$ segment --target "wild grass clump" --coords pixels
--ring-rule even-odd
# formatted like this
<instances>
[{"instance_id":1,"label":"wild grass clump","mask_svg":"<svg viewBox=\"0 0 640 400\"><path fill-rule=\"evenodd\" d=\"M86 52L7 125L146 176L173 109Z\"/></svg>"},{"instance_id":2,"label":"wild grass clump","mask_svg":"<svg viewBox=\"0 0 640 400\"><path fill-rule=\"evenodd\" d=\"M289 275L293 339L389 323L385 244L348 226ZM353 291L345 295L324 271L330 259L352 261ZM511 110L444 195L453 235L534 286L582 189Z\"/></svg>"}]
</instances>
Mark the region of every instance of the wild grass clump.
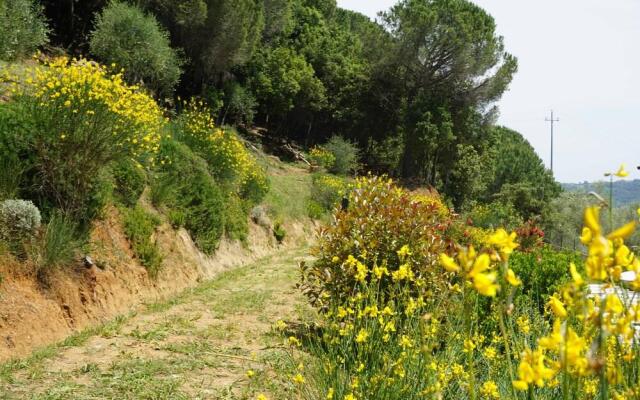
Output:
<instances>
[{"instance_id":1,"label":"wild grass clump","mask_svg":"<svg viewBox=\"0 0 640 400\"><path fill-rule=\"evenodd\" d=\"M83 243L82 236L79 234L77 224L69 217L59 212L54 212L47 223L40 230L33 241L27 243L26 248L28 256L34 266L36 273L40 279L46 279L48 273L57 268L67 266L72 263Z\"/></svg>"},{"instance_id":2,"label":"wild grass clump","mask_svg":"<svg viewBox=\"0 0 640 400\"><path fill-rule=\"evenodd\" d=\"M138 205L132 209L123 209L123 217L124 231L131 244L133 252L143 266L145 266L151 277L155 278L160 270L162 264L163 258L158 247L152 237L154 235L156 227L160 224L160 220L156 217L148 212Z\"/></svg>"}]
</instances>

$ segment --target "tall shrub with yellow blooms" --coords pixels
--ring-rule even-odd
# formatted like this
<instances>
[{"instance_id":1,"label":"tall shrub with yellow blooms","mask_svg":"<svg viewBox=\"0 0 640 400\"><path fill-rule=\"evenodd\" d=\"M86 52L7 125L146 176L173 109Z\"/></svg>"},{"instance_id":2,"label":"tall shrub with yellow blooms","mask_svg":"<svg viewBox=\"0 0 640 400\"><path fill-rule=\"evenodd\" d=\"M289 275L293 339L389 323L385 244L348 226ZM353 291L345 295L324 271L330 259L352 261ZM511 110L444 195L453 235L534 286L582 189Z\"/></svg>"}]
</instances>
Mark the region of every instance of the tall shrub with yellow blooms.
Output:
<instances>
[{"instance_id":1,"label":"tall shrub with yellow blooms","mask_svg":"<svg viewBox=\"0 0 640 400\"><path fill-rule=\"evenodd\" d=\"M165 120L161 109L150 96L138 87L124 84L121 73L112 74L109 68L84 59L69 59L64 57L55 59L43 65L35 66L15 79L6 79L13 82L10 88L10 101L2 105L0 126L5 147L13 147L19 152L24 174L23 188L27 195L41 200L42 206L59 208L82 220L90 219L95 210L90 204L100 171L111 162L128 157L139 163L153 162L154 154L158 151L159 141Z\"/></svg>"},{"instance_id":2,"label":"tall shrub with yellow blooms","mask_svg":"<svg viewBox=\"0 0 640 400\"><path fill-rule=\"evenodd\" d=\"M234 131L217 127L210 109L201 101L193 99L184 103L184 109L178 120L180 131L179 139L188 144L193 150L207 161L210 167L210 172L219 183L236 188L237 193L254 204L259 202L264 196L268 190L269 184L266 174Z\"/></svg>"}]
</instances>

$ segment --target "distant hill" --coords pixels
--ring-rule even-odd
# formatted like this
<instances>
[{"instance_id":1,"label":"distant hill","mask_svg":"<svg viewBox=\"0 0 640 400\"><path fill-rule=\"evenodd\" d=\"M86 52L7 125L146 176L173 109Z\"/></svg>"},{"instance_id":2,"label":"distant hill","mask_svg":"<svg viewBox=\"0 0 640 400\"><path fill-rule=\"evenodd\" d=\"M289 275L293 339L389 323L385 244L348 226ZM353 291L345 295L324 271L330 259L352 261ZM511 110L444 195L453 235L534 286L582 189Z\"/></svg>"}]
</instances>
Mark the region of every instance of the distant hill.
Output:
<instances>
[{"instance_id":1,"label":"distant hill","mask_svg":"<svg viewBox=\"0 0 640 400\"><path fill-rule=\"evenodd\" d=\"M621 180L613 183L613 193L616 207L640 203L640 180ZM609 182L604 181L594 182L585 182L579 183L563 183L562 186L566 191L573 192L582 192L586 193L591 191L595 191L604 197L609 195Z\"/></svg>"}]
</instances>

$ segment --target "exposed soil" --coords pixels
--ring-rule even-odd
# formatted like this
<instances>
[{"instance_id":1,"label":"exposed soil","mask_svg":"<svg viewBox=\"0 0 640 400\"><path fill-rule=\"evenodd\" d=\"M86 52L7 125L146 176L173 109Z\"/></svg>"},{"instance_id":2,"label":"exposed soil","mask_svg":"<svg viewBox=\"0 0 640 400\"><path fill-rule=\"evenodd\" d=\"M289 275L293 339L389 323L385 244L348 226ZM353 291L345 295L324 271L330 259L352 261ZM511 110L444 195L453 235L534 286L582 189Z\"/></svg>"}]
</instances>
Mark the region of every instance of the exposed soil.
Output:
<instances>
[{"instance_id":1,"label":"exposed soil","mask_svg":"<svg viewBox=\"0 0 640 400\"><path fill-rule=\"evenodd\" d=\"M282 336L274 327L276 320L310 319L314 316L294 285L297 277L297 263L307 257L305 248L282 250L277 254L225 273L167 302L147 307L131 318L117 320L86 337L79 337L74 341L54 349L42 357L5 367L0 376L0 398L15 399L28 398L37 399L255 399L258 393L265 393L272 399L293 398L286 372L292 362Z\"/></svg>"},{"instance_id":2,"label":"exposed soil","mask_svg":"<svg viewBox=\"0 0 640 400\"><path fill-rule=\"evenodd\" d=\"M186 231L173 229L166 223L160 226L155 238L164 255L164 263L157 279L150 278L146 270L135 258L123 233L117 209L111 208L104 219L96 224L92 234L90 255L95 262L94 266L87 268L78 261L78 265L51 273L46 287L31 275L24 272L25 268L10 260L0 261L0 273L3 279L0 285L0 361L26 356L37 348L57 342L81 330L108 322L117 316L136 310L143 304L160 301L218 275L222 272L288 248L299 247L312 235L313 227L297 223L286 226L287 238L281 246L277 244L270 230L251 224L248 242L244 244L224 241L214 256L206 256L198 250ZM92 346L111 346L97 340Z\"/></svg>"}]
</instances>

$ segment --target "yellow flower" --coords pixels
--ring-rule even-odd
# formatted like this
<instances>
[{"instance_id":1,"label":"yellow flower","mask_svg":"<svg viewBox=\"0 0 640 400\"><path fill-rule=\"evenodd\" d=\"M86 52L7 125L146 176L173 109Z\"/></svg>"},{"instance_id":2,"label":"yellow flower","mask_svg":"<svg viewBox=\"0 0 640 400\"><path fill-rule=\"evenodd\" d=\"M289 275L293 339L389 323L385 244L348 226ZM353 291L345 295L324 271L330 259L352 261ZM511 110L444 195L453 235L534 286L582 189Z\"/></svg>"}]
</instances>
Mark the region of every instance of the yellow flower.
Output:
<instances>
[{"instance_id":1,"label":"yellow flower","mask_svg":"<svg viewBox=\"0 0 640 400\"><path fill-rule=\"evenodd\" d=\"M304 383L305 382L305 378L299 373L292 378L293 382L300 385Z\"/></svg>"},{"instance_id":2,"label":"yellow flower","mask_svg":"<svg viewBox=\"0 0 640 400\"><path fill-rule=\"evenodd\" d=\"M593 207L588 207L585 211L584 217L584 221L585 225L589 230L591 237L600 235L601 229L599 222L599 214L600 208L596 206L591 206ZM583 237L584 235L584 229L583 231Z\"/></svg>"},{"instance_id":3,"label":"yellow flower","mask_svg":"<svg viewBox=\"0 0 640 400\"><path fill-rule=\"evenodd\" d=\"M495 399L499 399L500 397L497 384L493 381L490 380L483 383L482 388L481 386L480 392L484 397L485 398Z\"/></svg>"},{"instance_id":4,"label":"yellow flower","mask_svg":"<svg viewBox=\"0 0 640 400\"><path fill-rule=\"evenodd\" d=\"M332 388L330 388L327 393L326 398L326 400L333 400L334 396L334 389Z\"/></svg>"},{"instance_id":5,"label":"yellow flower","mask_svg":"<svg viewBox=\"0 0 640 400\"><path fill-rule=\"evenodd\" d=\"M515 232L508 234L505 229L499 228L494 234L490 235L487 241L488 244L496 246L505 257L508 257L519 244L515 242L517 236Z\"/></svg>"},{"instance_id":6,"label":"yellow flower","mask_svg":"<svg viewBox=\"0 0 640 400\"><path fill-rule=\"evenodd\" d=\"M344 397L344 400L357 400L357 397L352 394L349 394Z\"/></svg>"},{"instance_id":7,"label":"yellow flower","mask_svg":"<svg viewBox=\"0 0 640 400\"><path fill-rule=\"evenodd\" d=\"M295 337L294 336L290 336L288 339L289 344L292 346L300 347L301 346L301 342Z\"/></svg>"},{"instance_id":8,"label":"yellow flower","mask_svg":"<svg viewBox=\"0 0 640 400\"><path fill-rule=\"evenodd\" d=\"M555 316L562 319L566 318L567 314L566 308L565 307L561 300L557 297L557 294L553 294L549 299L548 305Z\"/></svg>"},{"instance_id":9,"label":"yellow flower","mask_svg":"<svg viewBox=\"0 0 640 400\"><path fill-rule=\"evenodd\" d=\"M369 334L364 328L360 330L355 340L358 343L362 343L366 342L369 335Z\"/></svg>"},{"instance_id":10,"label":"yellow flower","mask_svg":"<svg viewBox=\"0 0 640 400\"><path fill-rule=\"evenodd\" d=\"M636 226L636 222L632 221L619 228L607 235L607 239L612 240L612 241L616 239L627 239L634 231Z\"/></svg>"},{"instance_id":11,"label":"yellow flower","mask_svg":"<svg viewBox=\"0 0 640 400\"><path fill-rule=\"evenodd\" d=\"M522 285L522 281L515 275L514 271L510 268L507 270L507 274L506 279L509 284L516 287Z\"/></svg>"},{"instance_id":12,"label":"yellow flower","mask_svg":"<svg viewBox=\"0 0 640 400\"><path fill-rule=\"evenodd\" d=\"M257 395L256 400L269 400L267 396L263 394L258 394L258 397Z\"/></svg>"},{"instance_id":13,"label":"yellow flower","mask_svg":"<svg viewBox=\"0 0 640 400\"><path fill-rule=\"evenodd\" d=\"M627 177L629 174L627 170L626 172L625 165L626 164L621 164L621 165L616 173L613 174L618 177L623 178Z\"/></svg>"},{"instance_id":14,"label":"yellow flower","mask_svg":"<svg viewBox=\"0 0 640 400\"><path fill-rule=\"evenodd\" d=\"M546 381L550 380L555 376L556 372L555 370L547 366L545 357L540 349L534 351L527 349L523 354L518 370L518 379L512 383L517 390L527 390L530 384L534 384L539 387L543 387Z\"/></svg>"},{"instance_id":15,"label":"yellow flower","mask_svg":"<svg viewBox=\"0 0 640 400\"><path fill-rule=\"evenodd\" d=\"M411 255L412 254L408 245L403 245L400 250L397 251L398 256L402 259L403 259L407 256Z\"/></svg>"},{"instance_id":16,"label":"yellow flower","mask_svg":"<svg viewBox=\"0 0 640 400\"><path fill-rule=\"evenodd\" d=\"M255 376L255 372L252 370L248 370L246 373L246 374L248 378L253 378L251 377Z\"/></svg>"},{"instance_id":17,"label":"yellow flower","mask_svg":"<svg viewBox=\"0 0 640 400\"><path fill-rule=\"evenodd\" d=\"M573 281L576 286L581 286L584 282L584 281L581 275L579 274L575 265L572 261L570 264L570 273L572 277Z\"/></svg>"},{"instance_id":18,"label":"yellow flower","mask_svg":"<svg viewBox=\"0 0 640 400\"><path fill-rule=\"evenodd\" d=\"M605 303L605 310L610 313L619 314L620 314L624 311L624 307L620 299L617 295L613 294L607 296Z\"/></svg>"},{"instance_id":19,"label":"yellow flower","mask_svg":"<svg viewBox=\"0 0 640 400\"><path fill-rule=\"evenodd\" d=\"M495 284L496 278L496 272L490 273L479 273L473 277L473 285L476 290L482 295L490 297L495 297L499 288L499 285Z\"/></svg>"},{"instance_id":20,"label":"yellow flower","mask_svg":"<svg viewBox=\"0 0 640 400\"><path fill-rule=\"evenodd\" d=\"M440 255L440 261L441 265L445 268L446 271L451 272L459 272L460 270L460 266L459 266L455 263L454 259L443 253L441 254Z\"/></svg>"}]
</instances>

